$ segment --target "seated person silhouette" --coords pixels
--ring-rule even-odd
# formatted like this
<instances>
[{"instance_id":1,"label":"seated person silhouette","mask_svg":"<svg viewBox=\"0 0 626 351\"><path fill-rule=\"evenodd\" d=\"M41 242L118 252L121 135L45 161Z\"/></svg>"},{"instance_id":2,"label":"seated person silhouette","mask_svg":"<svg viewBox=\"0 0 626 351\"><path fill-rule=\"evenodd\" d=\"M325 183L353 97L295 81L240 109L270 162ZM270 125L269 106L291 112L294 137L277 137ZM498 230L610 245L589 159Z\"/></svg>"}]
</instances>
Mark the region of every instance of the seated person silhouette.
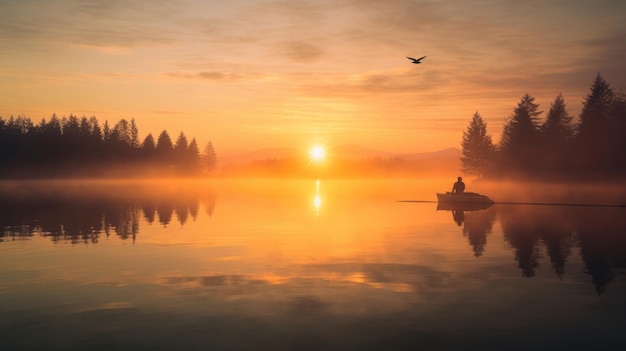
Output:
<instances>
[{"instance_id":1,"label":"seated person silhouette","mask_svg":"<svg viewBox=\"0 0 626 351\"><path fill-rule=\"evenodd\" d=\"M462 181L462 177L458 177L456 183L454 183L452 191L453 194L463 194L465 189L465 185Z\"/></svg>"}]
</instances>

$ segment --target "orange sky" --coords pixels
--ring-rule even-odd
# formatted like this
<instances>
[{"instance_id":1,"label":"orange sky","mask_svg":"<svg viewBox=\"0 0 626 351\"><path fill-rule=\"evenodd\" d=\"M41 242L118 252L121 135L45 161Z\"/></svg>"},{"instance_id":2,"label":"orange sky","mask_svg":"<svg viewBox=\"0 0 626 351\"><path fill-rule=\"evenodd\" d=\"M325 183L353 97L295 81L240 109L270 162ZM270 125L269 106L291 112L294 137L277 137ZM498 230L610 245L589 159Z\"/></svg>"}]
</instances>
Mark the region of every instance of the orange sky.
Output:
<instances>
[{"instance_id":1,"label":"orange sky","mask_svg":"<svg viewBox=\"0 0 626 351\"><path fill-rule=\"evenodd\" d=\"M103 1L95 0L0 0L0 116L25 115L36 121L56 115L95 115L101 122L135 118L142 138L166 128L173 139L183 130L189 139L196 136L201 148L211 139L219 155L283 146L306 149L318 142L334 145L353 143L385 151L422 152L457 146L473 114L477 111L483 116L495 141L499 140L502 125L524 93L530 93L546 112L557 95L562 92L571 114L578 115L582 100L598 72L617 90L626 83L626 1L560 1L314 0L276 1L254 0L215 1L171 0ZM412 65L406 56L426 57L420 65Z\"/></svg>"}]
</instances>

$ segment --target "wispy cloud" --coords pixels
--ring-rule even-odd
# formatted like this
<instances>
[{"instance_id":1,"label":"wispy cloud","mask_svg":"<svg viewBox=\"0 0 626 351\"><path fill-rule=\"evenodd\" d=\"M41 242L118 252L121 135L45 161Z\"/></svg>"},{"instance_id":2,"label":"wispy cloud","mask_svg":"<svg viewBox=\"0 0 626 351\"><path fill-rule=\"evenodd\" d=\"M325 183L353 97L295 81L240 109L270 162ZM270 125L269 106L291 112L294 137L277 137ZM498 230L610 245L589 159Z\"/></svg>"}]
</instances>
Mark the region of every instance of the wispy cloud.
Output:
<instances>
[{"instance_id":1,"label":"wispy cloud","mask_svg":"<svg viewBox=\"0 0 626 351\"><path fill-rule=\"evenodd\" d=\"M274 51L278 53L278 55L283 56L291 60L298 62L311 62L316 61L322 58L324 54L323 50L319 46L301 41L285 41L279 43L275 45Z\"/></svg>"},{"instance_id":2,"label":"wispy cloud","mask_svg":"<svg viewBox=\"0 0 626 351\"><path fill-rule=\"evenodd\" d=\"M176 30L170 24L177 24L178 7L175 1L94 1L62 0L51 2L44 2L27 0L2 2L0 14L0 33L11 39L11 45L38 43L60 45L70 45L128 47L169 43L175 38Z\"/></svg>"}]
</instances>

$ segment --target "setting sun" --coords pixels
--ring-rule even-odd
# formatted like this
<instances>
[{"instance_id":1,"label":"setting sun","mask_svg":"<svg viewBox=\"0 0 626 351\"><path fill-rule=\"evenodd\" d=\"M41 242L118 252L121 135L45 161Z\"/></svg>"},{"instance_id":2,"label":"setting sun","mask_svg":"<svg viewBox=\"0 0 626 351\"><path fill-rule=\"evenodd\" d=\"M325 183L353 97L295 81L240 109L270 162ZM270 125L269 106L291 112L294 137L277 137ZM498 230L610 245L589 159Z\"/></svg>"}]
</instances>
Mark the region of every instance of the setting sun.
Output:
<instances>
[{"instance_id":1,"label":"setting sun","mask_svg":"<svg viewBox=\"0 0 626 351\"><path fill-rule=\"evenodd\" d=\"M325 148L322 146L318 145L311 148L310 153L311 159L315 161L319 161L324 159L325 157Z\"/></svg>"}]
</instances>

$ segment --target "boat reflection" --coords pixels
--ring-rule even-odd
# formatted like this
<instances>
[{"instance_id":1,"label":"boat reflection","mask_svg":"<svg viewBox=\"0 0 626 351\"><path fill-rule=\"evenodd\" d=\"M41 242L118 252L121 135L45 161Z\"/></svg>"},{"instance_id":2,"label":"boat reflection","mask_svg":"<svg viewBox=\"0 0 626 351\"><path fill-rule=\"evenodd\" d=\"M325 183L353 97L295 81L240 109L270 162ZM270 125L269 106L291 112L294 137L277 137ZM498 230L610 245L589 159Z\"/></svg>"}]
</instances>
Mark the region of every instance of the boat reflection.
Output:
<instances>
[{"instance_id":1,"label":"boat reflection","mask_svg":"<svg viewBox=\"0 0 626 351\"><path fill-rule=\"evenodd\" d=\"M465 219L465 212L474 211L478 211L490 208L494 204L489 202L463 203L439 202L437 205L437 211L451 211L453 216L453 220L457 223L458 226L462 226L463 222Z\"/></svg>"}]
</instances>

